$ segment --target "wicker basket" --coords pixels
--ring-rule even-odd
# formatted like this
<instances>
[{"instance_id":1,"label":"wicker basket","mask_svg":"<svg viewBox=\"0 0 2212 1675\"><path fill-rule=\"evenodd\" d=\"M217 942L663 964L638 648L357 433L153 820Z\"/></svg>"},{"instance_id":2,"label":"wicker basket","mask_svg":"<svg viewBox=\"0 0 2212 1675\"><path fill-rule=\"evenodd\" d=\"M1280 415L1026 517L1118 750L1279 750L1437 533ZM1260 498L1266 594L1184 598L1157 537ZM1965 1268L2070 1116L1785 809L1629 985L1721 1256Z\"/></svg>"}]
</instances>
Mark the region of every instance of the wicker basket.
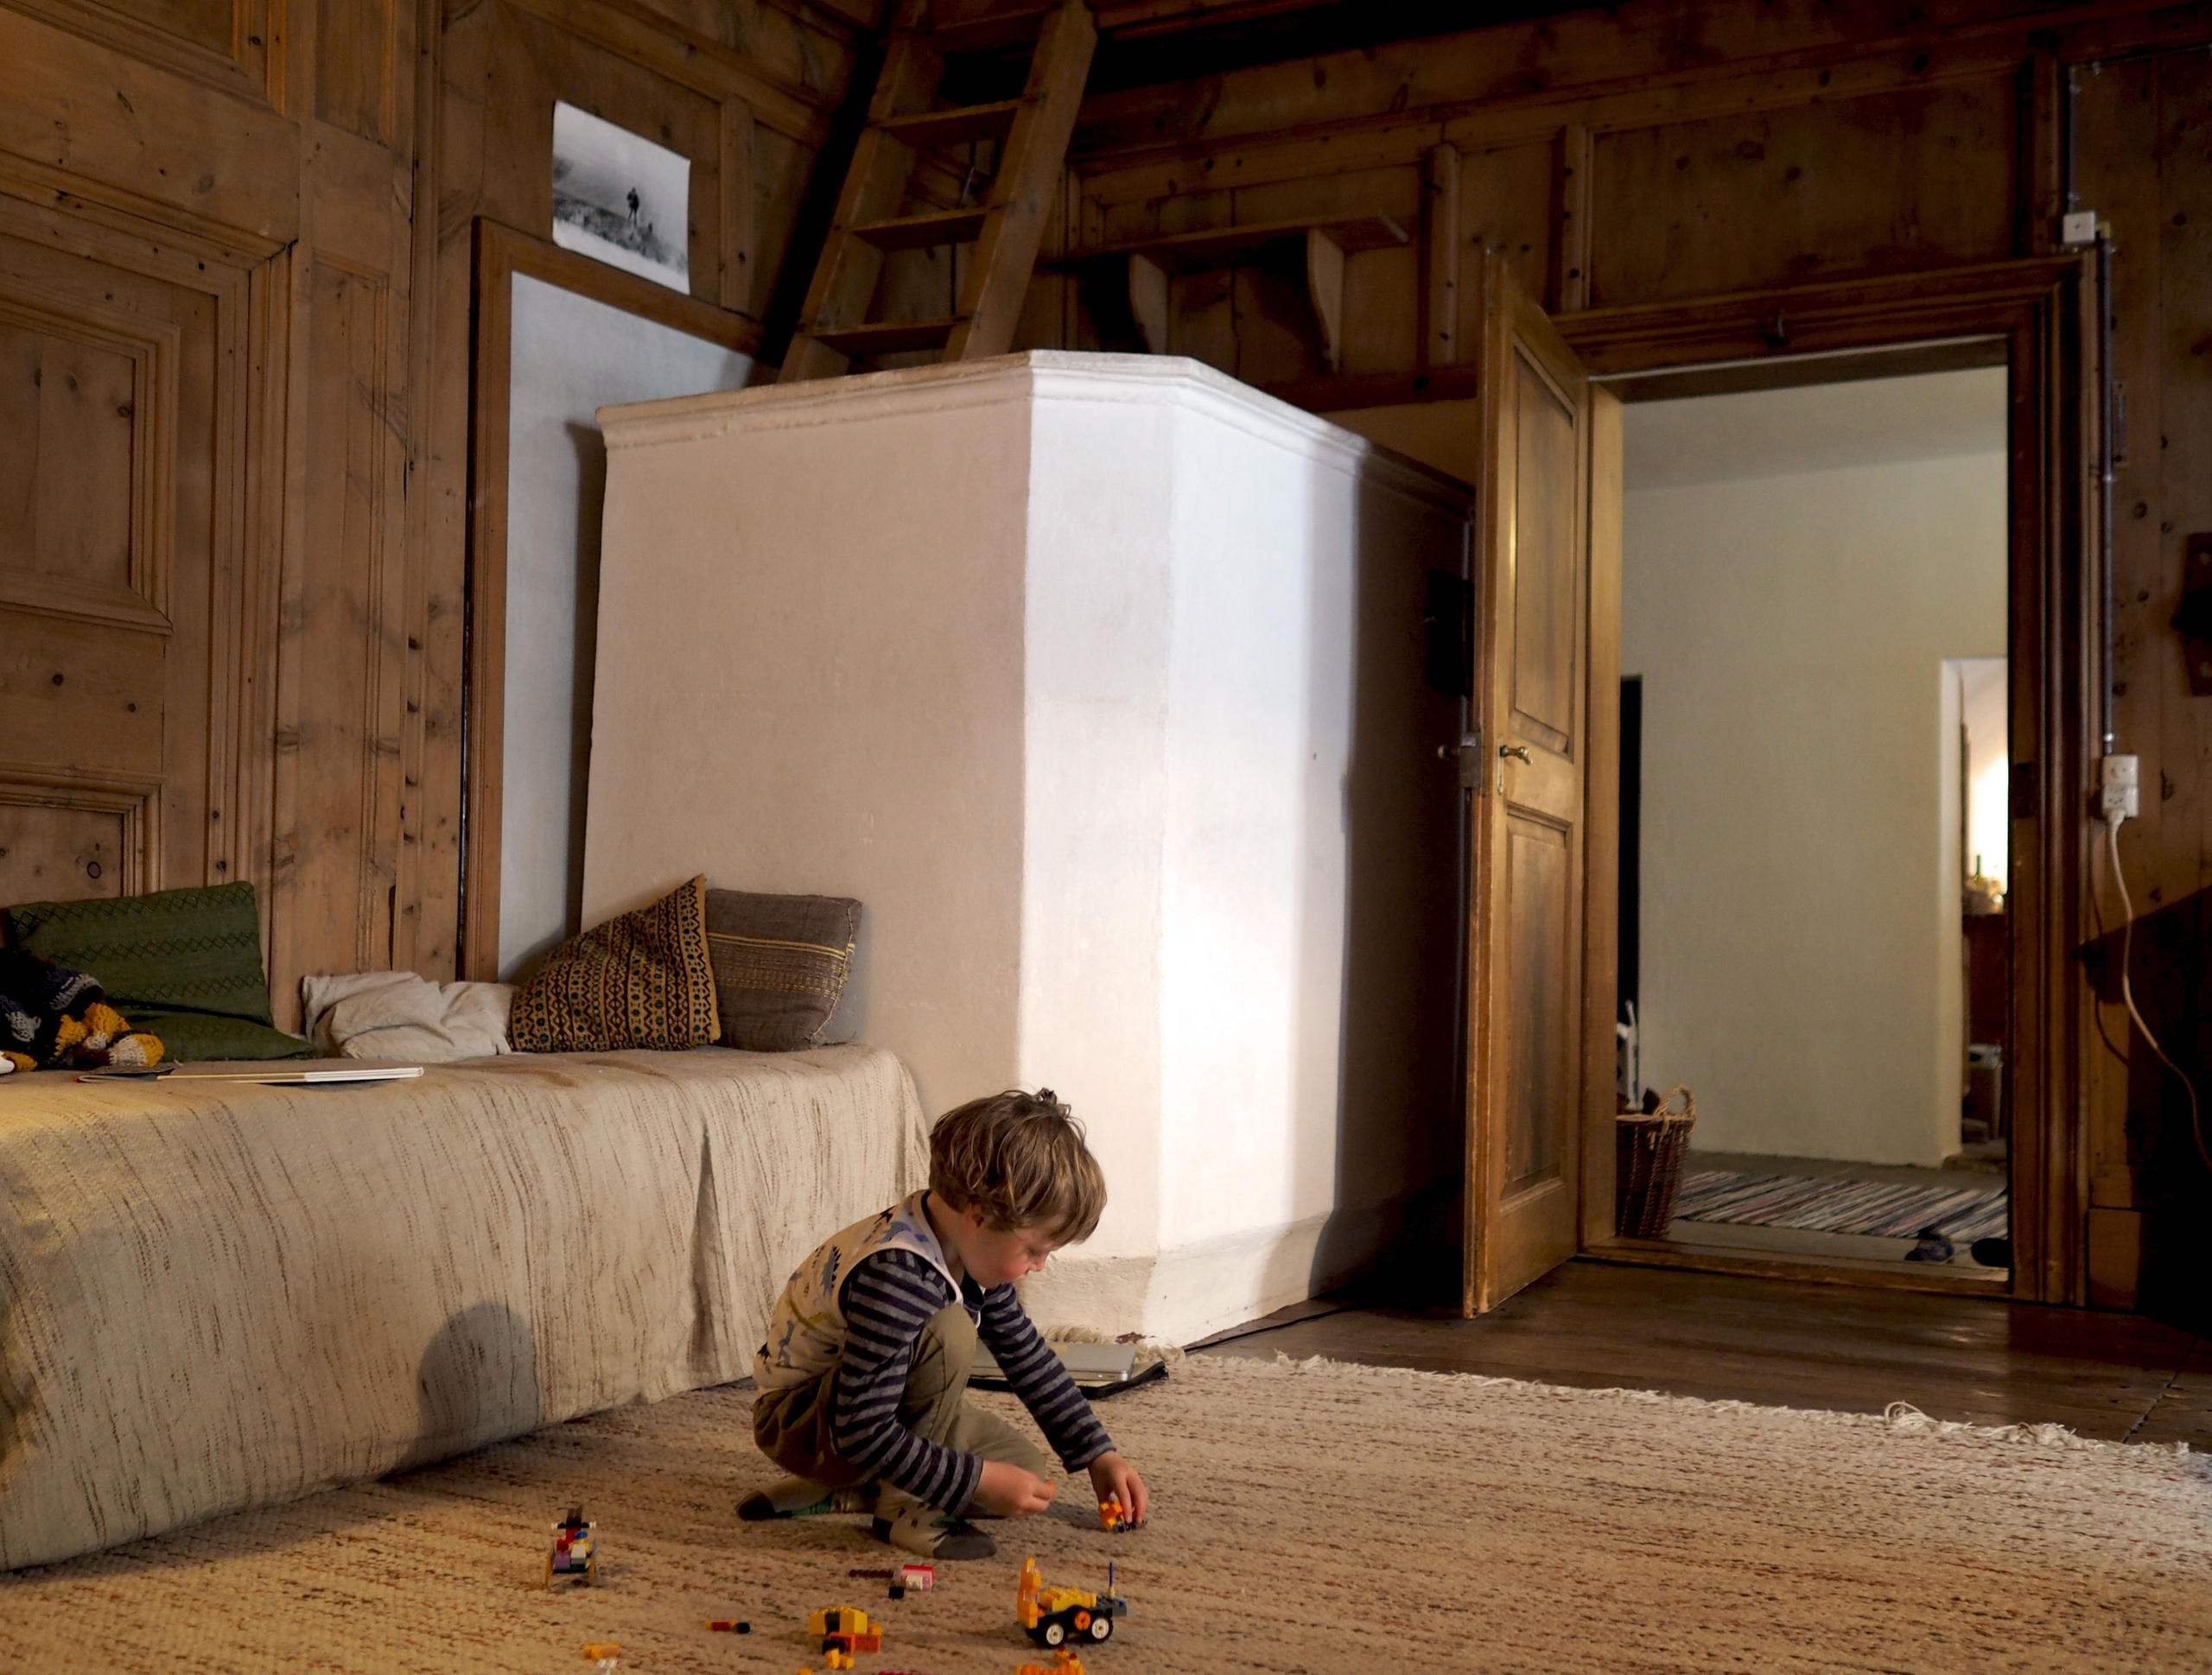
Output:
<instances>
[{"instance_id":1,"label":"wicker basket","mask_svg":"<svg viewBox=\"0 0 2212 1675\"><path fill-rule=\"evenodd\" d=\"M1616 1230L1623 1237L1663 1239L1673 1218L1681 1183L1683 1163L1695 1120L1694 1097L1688 1087L1673 1088L1656 1113L1623 1112L1617 1116L1617 1174ZM1669 1110L1678 1097L1683 1104L1680 1112Z\"/></svg>"}]
</instances>

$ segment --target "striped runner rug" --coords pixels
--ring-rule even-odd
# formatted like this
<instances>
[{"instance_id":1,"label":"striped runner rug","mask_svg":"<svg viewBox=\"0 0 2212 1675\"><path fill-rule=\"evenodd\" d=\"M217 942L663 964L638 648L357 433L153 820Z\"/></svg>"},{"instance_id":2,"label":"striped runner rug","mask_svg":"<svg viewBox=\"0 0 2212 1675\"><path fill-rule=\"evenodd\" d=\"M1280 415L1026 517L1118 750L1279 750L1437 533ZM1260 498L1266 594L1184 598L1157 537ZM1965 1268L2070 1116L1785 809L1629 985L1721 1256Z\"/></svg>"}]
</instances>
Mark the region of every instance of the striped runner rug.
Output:
<instances>
[{"instance_id":1,"label":"striped runner rug","mask_svg":"<svg viewBox=\"0 0 2212 1675\"><path fill-rule=\"evenodd\" d=\"M2004 1185L1949 1188L1827 1177L1791 1177L1720 1171L1690 1171L1685 1176L1675 1212L1679 1220L1912 1239L1924 1228L1939 1228L1957 1243L2005 1234L2009 1226L2008 1192Z\"/></svg>"}]
</instances>

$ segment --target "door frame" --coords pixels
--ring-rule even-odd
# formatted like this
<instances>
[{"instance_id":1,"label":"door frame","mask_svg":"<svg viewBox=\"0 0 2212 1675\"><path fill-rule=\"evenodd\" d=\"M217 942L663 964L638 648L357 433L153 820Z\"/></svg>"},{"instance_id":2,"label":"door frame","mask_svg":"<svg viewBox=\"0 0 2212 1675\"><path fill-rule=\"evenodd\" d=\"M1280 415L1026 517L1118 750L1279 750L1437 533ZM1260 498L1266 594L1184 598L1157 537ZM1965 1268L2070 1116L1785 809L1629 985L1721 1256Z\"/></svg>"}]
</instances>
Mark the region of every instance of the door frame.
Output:
<instances>
[{"instance_id":1,"label":"door frame","mask_svg":"<svg viewBox=\"0 0 2212 1675\"><path fill-rule=\"evenodd\" d=\"M2009 368L2008 463L2010 716L2014 748L2010 892L2012 1027L2008 1044L2013 1263L2009 1293L2024 1301L2086 1304L2089 1128L2082 1099L2091 999L2073 958L2088 937L2089 779L2095 760L2101 599L2093 542L2097 404L2084 398L2096 372L2095 287L2090 257L2069 255L1560 314L1554 324L1594 377L1618 389L1635 373L1673 373L1806 357L1923 349L1923 365L1901 354L1898 370L1923 370L1967 339L2002 339ZM1819 1263L1615 1238L1612 1230L1612 1069L1592 1050L1585 1099L1584 1251L1609 1259L1926 1290L1992 1291L1991 1282L1941 1270L1894 1272L1900 1265ZM1601 868L1591 866L1584 970L1590 1012L1611 1015L1613 922L1598 898ZM1592 789L1618 766L1618 709L1591 695ZM1592 673L1618 665L1618 580L1593 581L1593 603L1607 587L1615 606L1610 624L1593 612ZM1593 861L1601 835L1618 851L1617 826L1592 828ZM1601 659L1593 642L1609 633L1612 656Z\"/></svg>"}]
</instances>

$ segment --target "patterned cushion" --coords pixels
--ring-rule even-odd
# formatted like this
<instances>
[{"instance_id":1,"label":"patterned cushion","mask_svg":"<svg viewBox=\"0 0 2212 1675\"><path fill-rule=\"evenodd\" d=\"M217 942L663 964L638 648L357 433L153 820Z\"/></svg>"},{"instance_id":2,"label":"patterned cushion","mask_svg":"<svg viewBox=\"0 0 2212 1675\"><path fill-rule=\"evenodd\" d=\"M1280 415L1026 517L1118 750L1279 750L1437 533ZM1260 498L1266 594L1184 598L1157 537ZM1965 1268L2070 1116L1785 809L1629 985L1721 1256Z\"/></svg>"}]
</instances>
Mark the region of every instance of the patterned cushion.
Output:
<instances>
[{"instance_id":1,"label":"patterned cushion","mask_svg":"<svg viewBox=\"0 0 2212 1675\"><path fill-rule=\"evenodd\" d=\"M725 1046L765 1052L817 1046L835 1011L849 974L861 904L854 899L803 895L791 896L711 890L707 892L707 934Z\"/></svg>"},{"instance_id":2,"label":"patterned cushion","mask_svg":"<svg viewBox=\"0 0 2212 1675\"><path fill-rule=\"evenodd\" d=\"M129 1016L145 1010L180 1009L247 1019L267 1027L273 1022L262 960L254 885L241 882L209 888L179 889L128 898L20 904L6 909L13 943L28 952L97 977L111 1003Z\"/></svg>"},{"instance_id":3,"label":"patterned cushion","mask_svg":"<svg viewBox=\"0 0 2212 1675\"><path fill-rule=\"evenodd\" d=\"M555 948L537 973L518 987L513 999L509 1037L518 1052L604 1051L630 1049L682 1050L714 1043L721 1031L706 934L705 879L702 875L652 905L617 917Z\"/></svg>"}]
</instances>

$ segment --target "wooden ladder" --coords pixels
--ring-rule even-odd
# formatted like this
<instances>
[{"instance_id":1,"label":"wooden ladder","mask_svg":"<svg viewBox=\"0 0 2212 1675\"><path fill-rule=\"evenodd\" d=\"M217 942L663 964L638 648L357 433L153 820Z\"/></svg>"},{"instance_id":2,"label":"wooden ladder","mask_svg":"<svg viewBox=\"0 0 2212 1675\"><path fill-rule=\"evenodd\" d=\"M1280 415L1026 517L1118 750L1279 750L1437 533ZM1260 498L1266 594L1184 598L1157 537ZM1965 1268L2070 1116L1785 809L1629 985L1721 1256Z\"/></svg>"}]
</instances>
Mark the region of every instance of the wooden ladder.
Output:
<instances>
[{"instance_id":1,"label":"wooden ladder","mask_svg":"<svg viewBox=\"0 0 2212 1675\"><path fill-rule=\"evenodd\" d=\"M1064 0L1046 16L1020 97L966 107L932 108L944 67L943 58L918 27L920 7L910 6L895 32L779 381L793 382L841 374L853 358L941 347L945 362L995 356L1009 351L1061 174L1096 41L1096 25L1084 0ZM870 321L863 318L874 293L886 251L971 242L975 246L955 315L920 320ZM985 202L975 206L899 216L918 153L979 138L1000 141L999 163Z\"/></svg>"}]
</instances>

